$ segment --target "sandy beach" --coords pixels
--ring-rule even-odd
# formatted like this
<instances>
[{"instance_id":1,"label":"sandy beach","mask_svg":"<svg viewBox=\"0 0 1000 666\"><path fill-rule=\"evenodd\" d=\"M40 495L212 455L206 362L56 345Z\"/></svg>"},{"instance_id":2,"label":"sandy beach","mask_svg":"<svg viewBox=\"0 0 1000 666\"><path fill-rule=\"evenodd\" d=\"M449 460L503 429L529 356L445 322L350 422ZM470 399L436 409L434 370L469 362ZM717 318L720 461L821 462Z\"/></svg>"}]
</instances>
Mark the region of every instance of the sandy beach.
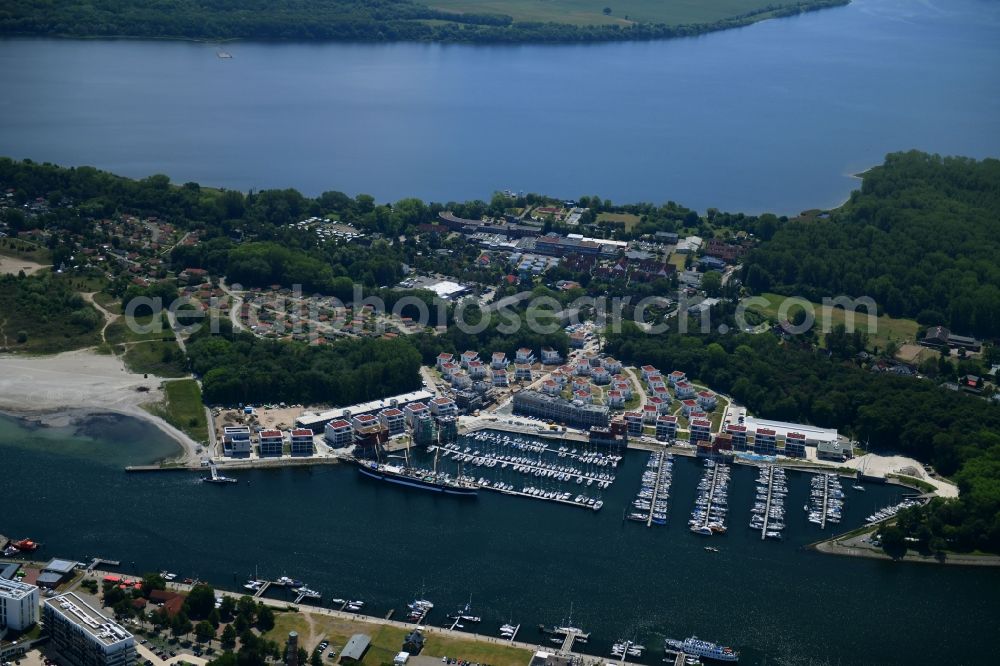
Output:
<instances>
[{"instance_id":1,"label":"sandy beach","mask_svg":"<svg viewBox=\"0 0 1000 666\"><path fill-rule=\"evenodd\" d=\"M174 439L180 447L178 460L192 462L197 460L199 444L160 418L144 410L140 405L162 401L164 396L160 387L161 379L128 372L121 360L111 355L100 355L88 350L78 350L50 356L0 356L0 410L20 416L28 416L51 425L66 425L76 417L91 413L118 413L150 422Z\"/></svg>"}]
</instances>

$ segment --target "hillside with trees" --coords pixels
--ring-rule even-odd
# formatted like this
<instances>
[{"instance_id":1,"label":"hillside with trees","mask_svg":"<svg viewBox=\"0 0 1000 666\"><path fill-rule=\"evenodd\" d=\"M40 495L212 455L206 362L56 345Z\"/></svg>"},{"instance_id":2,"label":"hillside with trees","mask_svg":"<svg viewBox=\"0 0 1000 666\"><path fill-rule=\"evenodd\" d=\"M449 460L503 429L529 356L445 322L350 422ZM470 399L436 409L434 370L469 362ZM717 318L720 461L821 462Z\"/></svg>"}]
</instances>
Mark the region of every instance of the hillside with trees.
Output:
<instances>
[{"instance_id":1,"label":"hillside with trees","mask_svg":"<svg viewBox=\"0 0 1000 666\"><path fill-rule=\"evenodd\" d=\"M1000 335L1000 190L1000 160L945 157L915 152L890 154L883 165L866 172L861 189L853 193L848 203L824 220L786 222L771 239L752 252L745 264L745 283L750 290L801 296L817 302L824 296L870 296L877 301L880 311L894 317L915 318L921 325L943 325L960 334L993 337Z\"/></svg>"},{"instance_id":2,"label":"hillside with trees","mask_svg":"<svg viewBox=\"0 0 1000 666\"><path fill-rule=\"evenodd\" d=\"M404 0L283 0L276 2L261 0L178 0L168 3L151 3L138 0L23 0L0 9L0 35L96 37L182 38L208 40L246 39L251 40L336 41L368 42L413 41L520 43L527 42L574 42L657 39L687 36L746 25L763 19L794 15L806 11L847 4L848 0L746 0L726 5L731 10L701 10L685 7L676 12L652 2L649 20L630 19L624 16L608 20L609 11L594 14L595 21L575 22L558 11L531 12L518 21L506 13L469 11L467 6L448 11L431 7L435 3Z\"/></svg>"}]
</instances>

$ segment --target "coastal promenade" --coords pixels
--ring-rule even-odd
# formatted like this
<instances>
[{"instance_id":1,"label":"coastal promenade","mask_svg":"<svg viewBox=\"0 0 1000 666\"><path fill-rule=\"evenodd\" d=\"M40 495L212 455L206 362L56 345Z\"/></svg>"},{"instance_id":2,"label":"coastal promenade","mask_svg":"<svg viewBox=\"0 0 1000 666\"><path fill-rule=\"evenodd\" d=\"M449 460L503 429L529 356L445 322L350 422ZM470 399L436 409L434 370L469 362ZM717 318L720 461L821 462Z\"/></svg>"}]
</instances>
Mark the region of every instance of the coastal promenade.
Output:
<instances>
[{"instance_id":1,"label":"coastal promenade","mask_svg":"<svg viewBox=\"0 0 1000 666\"><path fill-rule=\"evenodd\" d=\"M575 651L553 650L552 647L483 634L464 632L443 627L421 624L420 629L427 636L438 635L457 640L465 641L469 640L513 648L519 648L532 651L557 652L562 655L579 658L583 666L599 666L609 660L603 658ZM376 626L388 626L409 631L419 625L392 619L268 598L261 596L255 599L277 611L291 611ZM171 590L188 593L194 585L170 582L166 586ZM226 596L238 599L249 594L214 588L217 596ZM107 575L117 576L122 574L108 571L95 570L90 573L100 578ZM642 666L628 661L616 662L622 666Z\"/></svg>"}]
</instances>

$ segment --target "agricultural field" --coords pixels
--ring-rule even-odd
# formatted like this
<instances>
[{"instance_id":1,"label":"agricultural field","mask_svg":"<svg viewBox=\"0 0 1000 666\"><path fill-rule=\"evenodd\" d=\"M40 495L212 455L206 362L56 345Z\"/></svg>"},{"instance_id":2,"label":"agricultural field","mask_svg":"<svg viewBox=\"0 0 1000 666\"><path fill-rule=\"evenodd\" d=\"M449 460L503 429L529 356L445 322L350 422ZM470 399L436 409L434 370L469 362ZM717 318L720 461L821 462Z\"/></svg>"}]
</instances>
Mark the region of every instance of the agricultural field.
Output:
<instances>
[{"instance_id":1,"label":"agricultural field","mask_svg":"<svg viewBox=\"0 0 1000 666\"><path fill-rule=\"evenodd\" d=\"M675 25L711 23L767 8L773 9L798 3L793 2L768 2L764 0L674 0L667 2L650 0L430 0L426 3L432 8L459 13L499 14L511 16L517 22L552 22L576 25L627 25L634 22ZM605 8L611 9L610 14L604 14Z\"/></svg>"}]
</instances>

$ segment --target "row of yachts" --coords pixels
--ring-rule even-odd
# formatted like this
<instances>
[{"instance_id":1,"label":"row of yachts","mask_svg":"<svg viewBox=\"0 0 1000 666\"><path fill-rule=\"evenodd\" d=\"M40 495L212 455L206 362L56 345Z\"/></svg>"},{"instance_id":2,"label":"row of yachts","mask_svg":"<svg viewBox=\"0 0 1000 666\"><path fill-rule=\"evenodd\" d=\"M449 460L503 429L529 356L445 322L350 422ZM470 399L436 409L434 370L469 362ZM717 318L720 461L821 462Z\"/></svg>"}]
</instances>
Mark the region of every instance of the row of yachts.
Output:
<instances>
[{"instance_id":1,"label":"row of yachts","mask_svg":"<svg viewBox=\"0 0 1000 666\"><path fill-rule=\"evenodd\" d=\"M705 460L705 471L698 485L698 494L692 514L688 522L690 531L700 535L709 536L719 533L725 533L727 529L725 523L728 512L728 486L730 478L731 470L729 465L711 460Z\"/></svg>"},{"instance_id":2,"label":"row of yachts","mask_svg":"<svg viewBox=\"0 0 1000 666\"><path fill-rule=\"evenodd\" d=\"M608 489L616 479L615 474L608 472L589 471L573 465L549 462L537 457L478 450L468 446L463 448L458 444L446 444L441 447L441 455L461 463L469 463L478 467L508 469L521 474L530 475L540 478L547 478L562 482L574 482L578 485L595 486L601 489Z\"/></svg>"},{"instance_id":3,"label":"row of yachts","mask_svg":"<svg viewBox=\"0 0 1000 666\"><path fill-rule=\"evenodd\" d=\"M601 467L617 467L623 456L562 446L557 449L549 448L546 443L525 437L494 431L479 431L468 436L469 439L487 444L493 444L526 452L539 454L552 453L561 458L573 458L585 464Z\"/></svg>"},{"instance_id":4,"label":"row of yachts","mask_svg":"<svg viewBox=\"0 0 1000 666\"><path fill-rule=\"evenodd\" d=\"M645 522L650 525L666 525L668 518L668 510L669 492L672 481L674 459L672 454L657 452L651 453L641 479L640 488L632 504L632 508L627 515L628 519L640 522Z\"/></svg>"},{"instance_id":5,"label":"row of yachts","mask_svg":"<svg viewBox=\"0 0 1000 666\"><path fill-rule=\"evenodd\" d=\"M786 473L782 467L774 466L765 466L760 469L757 479L755 503L751 513L750 528L761 531L762 538L781 539L785 524L785 500L788 493Z\"/></svg>"},{"instance_id":6,"label":"row of yachts","mask_svg":"<svg viewBox=\"0 0 1000 666\"><path fill-rule=\"evenodd\" d=\"M880 509L866 518L866 523L870 525L875 524L896 516L901 510L921 505L921 500L911 498L904 500L898 504Z\"/></svg>"},{"instance_id":7,"label":"row of yachts","mask_svg":"<svg viewBox=\"0 0 1000 666\"><path fill-rule=\"evenodd\" d=\"M841 520L845 497L839 477L832 473L816 474L811 480L810 501L803 509L807 511L809 522L825 527L827 522L839 523Z\"/></svg>"}]
</instances>

